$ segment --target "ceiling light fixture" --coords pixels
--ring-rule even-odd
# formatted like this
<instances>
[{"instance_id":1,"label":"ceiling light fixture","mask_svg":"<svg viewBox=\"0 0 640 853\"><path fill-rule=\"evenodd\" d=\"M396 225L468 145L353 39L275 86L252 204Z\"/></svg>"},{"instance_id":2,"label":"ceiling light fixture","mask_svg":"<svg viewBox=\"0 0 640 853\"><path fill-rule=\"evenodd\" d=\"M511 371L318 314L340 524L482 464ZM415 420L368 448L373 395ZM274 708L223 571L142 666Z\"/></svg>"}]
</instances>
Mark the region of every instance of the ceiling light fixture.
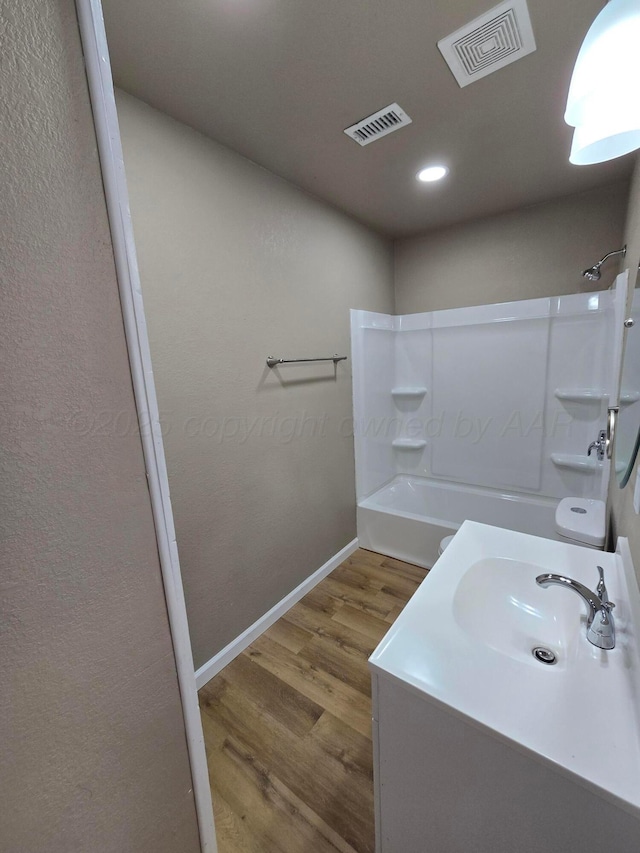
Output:
<instances>
[{"instance_id":1,"label":"ceiling light fixture","mask_svg":"<svg viewBox=\"0 0 640 853\"><path fill-rule=\"evenodd\" d=\"M448 170L446 167L439 165L428 167L423 169L417 173L417 179L422 182L435 182L444 178L448 174Z\"/></svg>"},{"instance_id":2,"label":"ceiling light fixture","mask_svg":"<svg viewBox=\"0 0 640 853\"><path fill-rule=\"evenodd\" d=\"M569 90L564 121L575 128L569 161L577 165L586 165L608 161L640 148L640 20L640 0L609 0L588 31L577 58Z\"/></svg>"}]
</instances>

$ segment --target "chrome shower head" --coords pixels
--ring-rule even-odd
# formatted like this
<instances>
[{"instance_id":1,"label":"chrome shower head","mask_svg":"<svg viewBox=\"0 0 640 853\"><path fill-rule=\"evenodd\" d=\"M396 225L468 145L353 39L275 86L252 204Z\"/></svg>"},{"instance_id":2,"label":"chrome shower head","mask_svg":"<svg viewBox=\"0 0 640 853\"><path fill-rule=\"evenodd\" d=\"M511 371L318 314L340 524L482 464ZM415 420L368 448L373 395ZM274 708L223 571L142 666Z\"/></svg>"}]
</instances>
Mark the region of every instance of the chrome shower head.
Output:
<instances>
[{"instance_id":1,"label":"chrome shower head","mask_svg":"<svg viewBox=\"0 0 640 853\"><path fill-rule=\"evenodd\" d=\"M601 274L600 263L598 263L593 266L583 271L582 276L591 281L597 281L601 279Z\"/></svg>"},{"instance_id":2,"label":"chrome shower head","mask_svg":"<svg viewBox=\"0 0 640 853\"><path fill-rule=\"evenodd\" d=\"M601 267L604 262L613 256L619 255L626 256L626 244L622 249L611 252L607 254L591 267L582 272L583 277L590 281L599 281L601 278Z\"/></svg>"}]
</instances>

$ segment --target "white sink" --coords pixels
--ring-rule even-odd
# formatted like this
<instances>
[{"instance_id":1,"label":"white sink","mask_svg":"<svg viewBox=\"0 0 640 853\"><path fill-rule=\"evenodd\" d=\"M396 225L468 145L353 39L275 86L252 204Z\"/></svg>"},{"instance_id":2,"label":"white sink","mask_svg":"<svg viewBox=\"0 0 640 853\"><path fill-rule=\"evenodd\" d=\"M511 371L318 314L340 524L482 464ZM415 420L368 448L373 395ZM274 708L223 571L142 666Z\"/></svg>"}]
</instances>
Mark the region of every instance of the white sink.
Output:
<instances>
[{"instance_id":1,"label":"white sink","mask_svg":"<svg viewBox=\"0 0 640 853\"><path fill-rule=\"evenodd\" d=\"M570 655L575 653L581 634L587 630L579 626L575 613L575 604L570 591L556 589L552 594L536 584L535 578L549 569L543 566L523 561L498 557L487 557L475 562L464 572L457 585L452 597L452 613L457 625L476 642L528 665L538 668L540 664L531 653L534 648L541 647L551 650L556 656L556 666L563 669ZM595 573L593 587L599 578Z\"/></svg>"},{"instance_id":2,"label":"white sink","mask_svg":"<svg viewBox=\"0 0 640 853\"><path fill-rule=\"evenodd\" d=\"M639 656L635 630L638 623L638 589L619 554L606 553L466 521L369 660L373 674L392 679L523 751L528 753L640 818ZM615 605L617 648L606 652L591 645L586 638L586 607L580 596L559 586L538 587L535 576L549 571L568 576L595 590L598 580L597 564L603 566L609 595ZM558 662L549 666L535 659L531 650L539 645L553 651Z\"/></svg>"}]
</instances>

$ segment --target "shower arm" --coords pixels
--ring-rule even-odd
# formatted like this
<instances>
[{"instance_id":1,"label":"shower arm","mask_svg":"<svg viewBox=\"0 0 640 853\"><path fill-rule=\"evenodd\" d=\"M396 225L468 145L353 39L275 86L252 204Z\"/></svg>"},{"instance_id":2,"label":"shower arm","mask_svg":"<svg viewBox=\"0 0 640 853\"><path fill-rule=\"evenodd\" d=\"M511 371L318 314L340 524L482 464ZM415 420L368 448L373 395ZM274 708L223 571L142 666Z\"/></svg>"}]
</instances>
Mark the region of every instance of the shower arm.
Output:
<instances>
[{"instance_id":1,"label":"shower arm","mask_svg":"<svg viewBox=\"0 0 640 853\"><path fill-rule=\"evenodd\" d=\"M599 262L598 260L597 266L601 266L605 262L611 257L619 255L626 256L626 245L619 250L614 251L610 252L603 257Z\"/></svg>"}]
</instances>

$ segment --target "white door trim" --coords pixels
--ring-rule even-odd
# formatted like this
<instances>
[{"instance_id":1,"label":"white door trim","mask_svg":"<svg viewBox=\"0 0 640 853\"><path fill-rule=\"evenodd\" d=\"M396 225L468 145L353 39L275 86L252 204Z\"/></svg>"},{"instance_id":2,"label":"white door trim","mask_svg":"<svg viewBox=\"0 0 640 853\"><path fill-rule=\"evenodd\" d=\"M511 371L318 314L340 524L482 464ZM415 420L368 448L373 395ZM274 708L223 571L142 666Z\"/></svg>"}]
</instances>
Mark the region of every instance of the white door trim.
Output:
<instances>
[{"instance_id":1,"label":"white door trim","mask_svg":"<svg viewBox=\"0 0 640 853\"><path fill-rule=\"evenodd\" d=\"M76 0L77 9L109 219L132 378L157 540L184 717L202 852L217 853L207 762L198 704L195 677L166 467L134 239L113 84L101 4L100 0Z\"/></svg>"}]
</instances>

